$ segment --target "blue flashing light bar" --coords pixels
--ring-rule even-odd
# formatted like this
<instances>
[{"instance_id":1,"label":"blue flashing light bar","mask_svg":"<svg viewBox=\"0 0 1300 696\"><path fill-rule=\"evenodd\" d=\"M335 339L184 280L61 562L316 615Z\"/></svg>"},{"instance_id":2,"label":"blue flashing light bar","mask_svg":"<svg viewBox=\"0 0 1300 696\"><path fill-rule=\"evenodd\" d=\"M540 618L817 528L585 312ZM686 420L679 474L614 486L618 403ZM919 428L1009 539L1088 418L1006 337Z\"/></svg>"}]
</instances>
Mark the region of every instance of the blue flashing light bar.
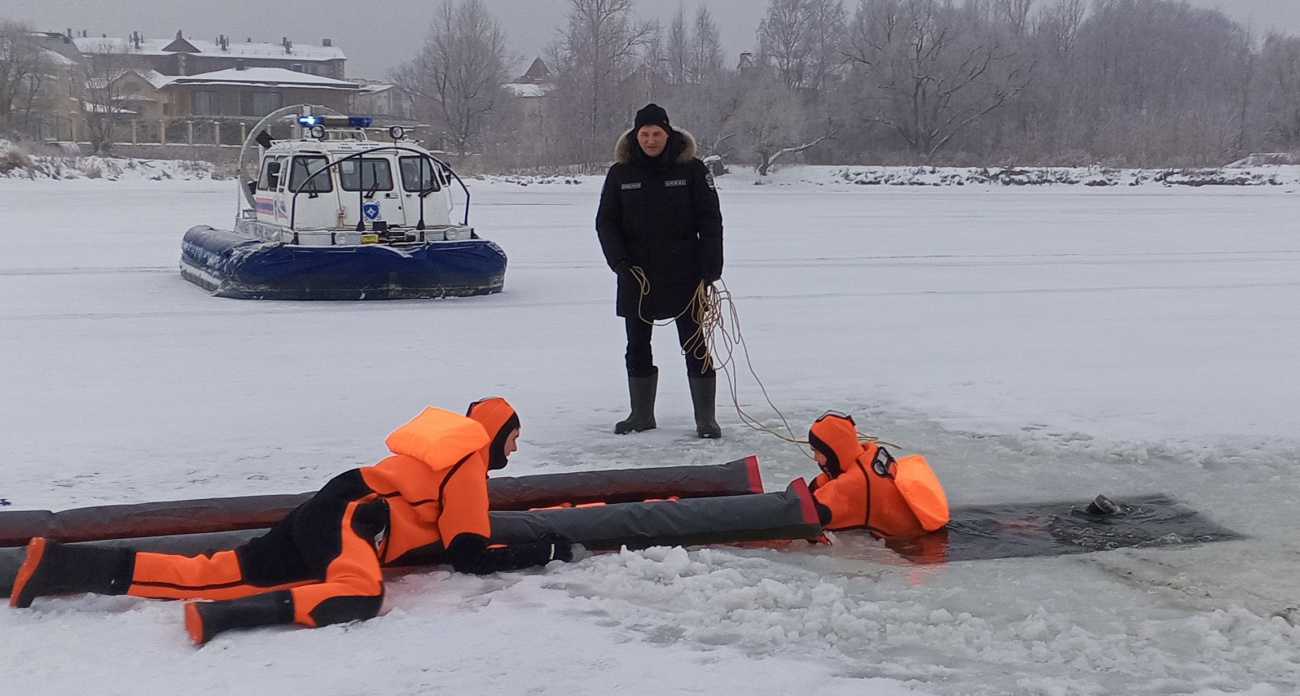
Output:
<instances>
[{"instance_id":1,"label":"blue flashing light bar","mask_svg":"<svg viewBox=\"0 0 1300 696\"><path fill-rule=\"evenodd\" d=\"M374 120L370 117L360 116L332 116L313 114L299 115L296 122L301 126L309 128L318 125L329 127L369 128Z\"/></svg>"}]
</instances>

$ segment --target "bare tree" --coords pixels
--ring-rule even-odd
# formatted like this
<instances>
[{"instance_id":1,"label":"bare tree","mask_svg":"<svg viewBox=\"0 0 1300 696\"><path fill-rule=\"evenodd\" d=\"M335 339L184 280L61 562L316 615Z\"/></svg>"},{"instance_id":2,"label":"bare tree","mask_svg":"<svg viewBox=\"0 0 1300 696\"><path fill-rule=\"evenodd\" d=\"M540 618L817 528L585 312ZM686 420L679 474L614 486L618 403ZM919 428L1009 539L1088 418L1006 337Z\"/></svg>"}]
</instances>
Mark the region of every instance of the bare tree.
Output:
<instances>
[{"instance_id":1,"label":"bare tree","mask_svg":"<svg viewBox=\"0 0 1300 696\"><path fill-rule=\"evenodd\" d=\"M652 75L667 81L672 81L669 50L665 45L665 33L662 24L655 20L650 20L645 26L647 32L640 46L640 50L637 59L637 69L643 78L647 78Z\"/></svg>"},{"instance_id":2,"label":"bare tree","mask_svg":"<svg viewBox=\"0 0 1300 696\"><path fill-rule=\"evenodd\" d=\"M691 44L689 31L686 24L684 11L680 5L669 26L667 38L666 54L669 81L676 85L684 84L690 81L688 77L688 64L690 60Z\"/></svg>"},{"instance_id":3,"label":"bare tree","mask_svg":"<svg viewBox=\"0 0 1300 696\"><path fill-rule=\"evenodd\" d=\"M786 86L791 88L818 90L822 89L829 75L840 62L839 54L845 27L845 14L840 0L771 0L767 13L759 25L758 34L760 52L765 61L769 63Z\"/></svg>"},{"instance_id":4,"label":"bare tree","mask_svg":"<svg viewBox=\"0 0 1300 696\"><path fill-rule=\"evenodd\" d=\"M1086 129L1088 148L1102 156L1138 166L1149 166L1160 163L1212 164L1235 156L1241 143L1241 113L1246 81L1250 73L1251 46L1248 32L1218 11L1194 8L1185 3L1162 0L1099 0L1078 33L1075 45L1077 62L1075 106Z\"/></svg>"},{"instance_id":5,"label":"bare tree","mask_svg":"<svg viewBox=\"0 0 1300 696\"><path fill-rule=\"evenodd\" d=\"M557 96L570 116L567 121L576 125L577 147L586 158L606 150L605 144L597 141L605 130L615 127L612 116L623 111L625 106L617 97L618 84L630 74L638 59L638 50L653 34L652 26L634 21L631 11L633 0L571 0L568 22L550 53L558 84Z\"/></svg>"},{"instance_id":6,"label":"bare tree","mask_svg":"<svg viewBox=\"0 0 1300 696\"><path fill-rule=\"evenodd\" d=\"M114 44L107 42L98 48L83 52L81 65L84 88L81 94L82 109L86 127L85 134L92 153L107 153L117 141L119 131L135 114L129 109L130 97L125 88L125 82L122 78L136 66L136 59Z\"/></svg>"},{"instance_id":7,"label":"bare tree","mask_svg":"<svg viewBox=\"0 0 1300 696\"><path fill-rule=\"evenodd\" d=\"M0 22L0 126L18 127L21 121L24 126L30 118L50 68L50 63L43 50L32 37L30 28L24 24L6 20Z\"/></svg>"},{"instance_id":8,"label":"bare tree","mask_svg":"<svg viewBox=\"0 0 1300 696\"><path fill-rule=\"evenodd\" d=\"M856 0L846 21L843 0L769 0L756 39L761 51L737 65L724 62L716 24L702 1L692 16L682 8L660 26L637 21L632 12L637 0L568 0L568 23L546 55L557 87L544 99L515 100L495 118L529 144L529 162L588 163L607 158L608 141L645 97L663 104L697 137L702 153L743 159L763 172L800 154L804 161L854 163L869 157L890 161L970 160L1063 163L1103 162L1124 166L1185 166L1217 163L1255 146L1300 149L1300 38L1274 33L1257 44L1247 31L1217 11L1198 8L1182 0Z\"/></svg>"},{"instance_id":9,"label":"bare tree","mask_svg":"<svg viewBox=\"0 0 1300 696\"><path fill-rule=\"evenodd\" d=\"M668 103L674 124L679 124L689 130L696 139L702 159L715 155L728 160L741 152L742 141L737 130L737 117L744 99L757 85L754 81L743 78L738 71L731 70L722 64L719 50L717 66L700 68L698 80L693 76L690 84L676 86ZM712 61L706 61L701 65L710 66Z\"/></svg>"},{"instance_id":10,"label":"bare tree","mask_svg":"<svg viewBox=\"0 0 1300 696\"><path fill-rule=\"evenodd\" d=\"M877 115L870 117L894 130L915 154L927 160L969 126L1003 105L1027 85L1032 67L1019 65L1018 56L1004 48L996 37L979 25L978 15L938 0L862 0L852 27L847 56L860 69L868 88L877 99Z\"/></svg>"},{"instance_id":11,"label":"bare tree","mask_svg":"<svg viewBox=\"0 0 1300 696\"><path fill-rule=\"evenodd\" d=\"M728 130L735 134L741 148L755 156L755 169L760 176L766 176L780 158L805 151L824 141L834 137L836 132L834 125L809 122L810 109L797 91L787 86L781 80L768 78L756 85L750 85L738 95L732 117L726 125Z\"/></svg>"},{"instance_id":12,"label":"bare tree","mask_svg":"<svg viewBox=\"0 0 1300 696\"><path fill-rule=\"evenodd\" d=\"M777 75L787 87L798 88L803 84L811 50L808 44L808 16L804 9L804 0L771 0L767 12L758 29L759 47L762 58L773 67Z\"/></svg>"},{"instance_id":13,"label":"bare tree","mask_svg":"<svg viewBox=\"0 0 1300 696\"><path fill-rule=\"evenodd\" d=\"M1026 17L1027 29L1021 26L1021 11L1030 12L1029 6L1009 4L992 13L991 20L1026 64L1032 64L1034 79L1004 105L971 127L971 138L962 138L968 150L979 144L1010 159L1028 164L1054 162L1063 157L1071 165L1086 161L1076 135L1080 129L1070 104L1075 91L1076 73L1073 46L1084 12L1083 0L1053 0L1045 5L1033 4L1037 10ZM983 142L970 142L982 136Z\"/></svg>"},{"instance_id":14,"label":"bare tree","mask_svg":"<svg viewBox=\"0 0 1300 696\"><path fill-rule=\"evenodd\" d=\"M993 0L993 7L996 20L1009 28L1014 37L1023 37L1031 27L1030 14L1035 0Z\"/></svg>"},{"instance_id":15,"label":"bare tree","mask_svg":"<svg viewBox=\"0 0 1300 696\"><path fill-rule=\"evenodd\" d=\"M499 109L504 98L502 86L508 79L507 70L508 52L505 34L482 0L447 0L438 7L424 45L414 59L396 70L391 77L399 87L416 97L418 109L429 116L434 126L444 132L451 147L460 155L467 155L478 147L488 119Z\"/></svg>"},{"instance_id":16,"label":"bare tree","mask_svg":"<svg viewBox=\"0 0 1300 696\"><path fill-rule=\"evenodd\" d=\"M1046 39L1051 50L1056 54L1062 56L1069 54L1074 45L1079 28L1083 22L1085 11L1083 0L1057 0L1057 2L1044 10L1037 16L1034 28L1035 34Z\"/></svg>"},{"instance_id":17,"label":"bare tree","mask_svg":"<svg viewBox=\"0 0 1300 696\"><path fill-rule=\"evenodd\" d=\"M810 33L809 42L811 49L807 78L807 86L815 90L825 90L844 62L843 53L847 36L847 16L841 0L807 0L807 11L810 17L808 28Z\"/></svg>"},{"instance_id":18,"label":"bare tree","mask_svg":"<svg viewBox=\"0 0 1300 696\"><path fill-rule=\"evenodd\" d=\"M700 6L691 25L687 24L683 8L679 8L670 25L667 34L666 61L669 67L667 72L670 83L677 85L693 84L698 85L710 75L716 74L722 67L723 61L718 29L706 7Z\"/></svg>"},{"instance_id":19,"label":"bare tree","mask_svg":"<svg viewBox=\"0 0 1300 696\"><path fill-rule=\"evenodd\" d=\"M1273 33L1266 36L1261 52L1261 74L1264 121L1262 128L1266 136L1281 149L1290 150L1300 149L1300 38Z\"/></svg>"},{"instance_id":20,"label":"bare tree","mask_svg":"<svg viewBox=\"0 0 1300 696\"><path fill-rule=\"evenodd\" d=\"M687 67L687 81L693 84L701 84L723 69L723 57L719 31L706 6L701 5L696 14L688 46Z\"/></svg>"}]
</instances>

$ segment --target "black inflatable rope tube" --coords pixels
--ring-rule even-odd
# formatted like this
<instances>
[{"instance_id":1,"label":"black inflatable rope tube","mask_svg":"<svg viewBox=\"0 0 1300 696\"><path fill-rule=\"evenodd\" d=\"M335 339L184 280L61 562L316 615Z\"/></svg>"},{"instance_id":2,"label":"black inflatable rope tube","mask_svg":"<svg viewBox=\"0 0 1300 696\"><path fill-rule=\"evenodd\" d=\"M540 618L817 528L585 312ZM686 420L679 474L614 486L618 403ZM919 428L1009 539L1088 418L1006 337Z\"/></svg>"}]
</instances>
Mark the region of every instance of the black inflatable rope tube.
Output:
<instances>
[{"instance_id":1,"label":"black inflatable rope tube","mask_svg":"<svg viewBox=\"0 0 1300 696\"><path fill-rule=\"evenodd\" d=\"M549 534L559 534L593 551L647 548L653 546L687 546L765 541L782 541L820 538L822 529L812 495L803 479L796 479L784 492L719 497L698 498L524 511L500 511L491 513L491 543L509 544L532 541ZM440 555L435 553L412 559L418 566L442 562Z\"/></svg>"},{"instance_id":2,"label":"black inflatable rope tube","mask_svg":"<svg viewBox=\"0 0 1300 696\"><path fill-rule=\"evenodd\" d=\"M633 550L658 545L696 545L820 538L822 530L812 497L803 479L797 479L784 492L559 508L527 511L491 511L493 544L510 544L534 541L551 532L561 534L593 551L616 550L625 546ZM129 547L138 550L193 555L236 547L266 530L246 530L82 542L96 546ZM25 555L25 547L0 548L0 594L8 595ZM440 549L404 555L402 565L431 565L444 562Z\"/></svg>"},{"instance_id":3,"label":"black inflatable rope tube","mask_svg":"<svg viewBox=\"0 0 1300 696\"><path fill-rule=\"evenodd\" d=\"M0 511L0 547L25 546L31 538L39 536L63 542L74 542L220 532L269 527L314 493L290 495L263 495L89 507L59 511ZM634 502L655 498L685 498L714 497L761 493L762 486L756 457L751 456L720 465L662 467L549 474L489 479L489 497L492 510L523 510L569 505Z\"/></svg>"}]
</instances>

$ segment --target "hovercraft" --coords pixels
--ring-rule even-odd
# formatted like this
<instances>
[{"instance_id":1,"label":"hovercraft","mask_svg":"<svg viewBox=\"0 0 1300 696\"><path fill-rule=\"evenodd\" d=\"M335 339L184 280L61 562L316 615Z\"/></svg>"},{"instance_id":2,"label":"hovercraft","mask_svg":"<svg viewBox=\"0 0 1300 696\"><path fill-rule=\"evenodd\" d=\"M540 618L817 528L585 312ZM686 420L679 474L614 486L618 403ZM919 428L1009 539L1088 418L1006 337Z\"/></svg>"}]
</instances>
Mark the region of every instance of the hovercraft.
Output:
<instances>
[{"instance_id":1,"label":"hovercraft","mask_svg":"<svg viewBox=\"0 0 1300 696\"><path fill-rule=\"evenodd\" d=\"M243 299L334 300L431 298L481 295L502 291L507 258L499 245L479 237L468 223L469 190L448 164L411 139L403 127L374 128L370 118L313 112L321 107L293 106L275 111L257 124L241 150L239 168L241 201L232 231L201 225L190 228L183 237L180 269L182 277L217 296ZM298 137L273 141L266 130L288 117ZM460 224L452 221L454 181L465 196ZM387 133L388 140L370 140L371 133ZM248 155L255 147L261 151L256 160Z\"/></svg>"}]
</instances>

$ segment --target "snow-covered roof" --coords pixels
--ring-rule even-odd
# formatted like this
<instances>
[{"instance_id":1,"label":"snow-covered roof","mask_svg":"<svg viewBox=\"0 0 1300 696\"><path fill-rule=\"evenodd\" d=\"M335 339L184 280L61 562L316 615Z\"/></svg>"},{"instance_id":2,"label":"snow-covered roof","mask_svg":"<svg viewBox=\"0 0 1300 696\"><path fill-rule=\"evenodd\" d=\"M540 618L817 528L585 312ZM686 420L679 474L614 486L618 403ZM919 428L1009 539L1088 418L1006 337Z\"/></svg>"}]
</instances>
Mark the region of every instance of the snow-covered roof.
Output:
<instances>
[{"instance_id":1,"label":"snow-covered roof","mask_svg":"<svg viewBox=\"0 0 1300 696\"><path fill-rule=\"evenodd\" d=\"M103 77L90 77L85 80L86 87L90 89L105 89L110 85L125 76L133 73L150 84L155 90L160 89L177 78L164 75L152 69L145 69L133 68L114 72L113 76Z\"/></svg>"},{"instance_id":2,"label":"snow-covered roof","mask_svg":"<svg viewBox=\"0 0 1300 696\"><path fill-rule=\"evenodd\" d=\"M356 83L359 85L361 94L374 94L384 92L393 89L394 85L382 83Z\"/></svg>"},{"instance_id":3,"label":"snow-covered roof","mask_svg":"<svg viewBox=\"0 0 1300 696\"><path fill-rule=\"evenodd\" d=\"M137 112L119 107L112 107L101 104L86 102L82 104L84 112L98 114L114 114L126 116L130 116L137 115Z\"/></svg>"},{"instance_id":4,"label":"snow-covered roof","mask_svg":"<svg viewBox=\"0 0 1300 696\"><path fill-rule=\"evenodd\" d=\"M543 97L553 89L553 85L539 84L526 84L508 83L503 86L516 97L527 98Z\"/></svg>"},{"instance_id":5,"label":"snow-covered roof","mask_svg":"<svg viewBox=\"0 0 1300 696\"><path fill-rule=\"evenodd\" d=\"M545 82L549 78L550 70L541 58L537 57L531 64L527 71L521 77L520 82L537 83Z\"/></svg>"},{"instance_id":6,"label":"snow-covered roof","mask_svg":"<svg viewBox=\"0 0 1300 696\"><path fill-rule=\"evenodd\" d=\"M50 65L59 66L68 66L77 65L75 61L57 52L46 48L40 48L41 54L43 60L47 61Z\"/></svg>"},{"instance_id":7,"label":"snow-covered roof","mask_svg":"<svg viewBox=\"0 0 1300 696\"><path fill-rule=\"evenodd\" d=\"M187 76L174 76L169 78L169 84L239 85L296 86L323 89L358 90L361 86L352 82L279 68L256 67L241 70L233 68Z\"/></svg>"},{"instance_id":8,"label":"snow-covered roof","mask_svg":"<svg viewBox=\"0 0 1300 696\"><path fill-rule=\"evenodd\" d=\"M168 84L175 78L164 75L155 70L149 69L136 69L134 72L149 83L156 89L160 89Z\"/></svg>"},{"instance_id":9,"label":"snow-covered roof","mask_svg":"<svg viewBox=\"0 0 1300 696\"><path fill-rule=\"evenodd\" d=\"M303 60L320 60L347 59L339 47L291 43L291 51L287 53L281 43L243 42L227 41L225 49L214 41L206 41L186 38L186 42L198 50L198 54L205 55L268 59ZM178 51L164 51L175 39L149 39L141 41L138 49L130 39L111 37L74 37L73 41L80 52L90 54L161 55L172 55Z\"/></svg>"}]
</instances>

